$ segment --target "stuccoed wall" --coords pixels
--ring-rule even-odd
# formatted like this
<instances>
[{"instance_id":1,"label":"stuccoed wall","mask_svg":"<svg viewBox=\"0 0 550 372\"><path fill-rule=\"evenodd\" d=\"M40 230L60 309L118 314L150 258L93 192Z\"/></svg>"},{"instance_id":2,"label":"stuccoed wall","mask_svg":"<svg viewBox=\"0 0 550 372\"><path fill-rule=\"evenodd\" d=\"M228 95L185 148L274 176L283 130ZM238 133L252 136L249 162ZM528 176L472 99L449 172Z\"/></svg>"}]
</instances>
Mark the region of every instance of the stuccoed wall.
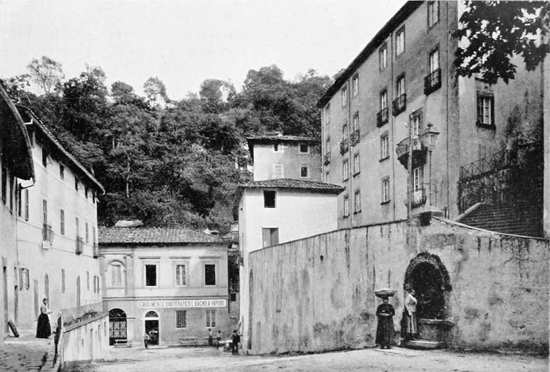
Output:
<instances>
[{"instance_id":1,"label":"stuccoed wall","mask_svg":"<svg viewBox=\"0 0 550 372\"><path fill-rule=\"evenodd\" d=\"M61 347L62 359L62 363L67 367L71 365L71 362L96 360L104 358L108 350L109 346L108 313L103 313L93 318L65 326L63 336Z\"/></svg>"},{"instance_id":2,"label":"stuccoed wall","mask_svg":"<svg viewBox=\"0 0 550 372\"><path fill-rule=\"evenodd\" d=\"M438 256L448 272L452 288L447 297L446 311L449 320L455 323L448 340L449 347L486 349L505 348L517 348L544 352L548 347L548 263L550 243L546 240L498 234L483 230L469 228L449 221L433 219L430 226L414 228L410 247L406 244L407 226L405 222L400 222L341 230L260 250L250 254L250 266L252 273L250 292L252 333L250 353L308 352L373 346L376 327L375 311L379 301L374 294L375 289L390 286L398 291L391 301L398 315L394 317L395 329L399 330L405 272L411 260L423 251Z\"/></svg>"}]
</instances>

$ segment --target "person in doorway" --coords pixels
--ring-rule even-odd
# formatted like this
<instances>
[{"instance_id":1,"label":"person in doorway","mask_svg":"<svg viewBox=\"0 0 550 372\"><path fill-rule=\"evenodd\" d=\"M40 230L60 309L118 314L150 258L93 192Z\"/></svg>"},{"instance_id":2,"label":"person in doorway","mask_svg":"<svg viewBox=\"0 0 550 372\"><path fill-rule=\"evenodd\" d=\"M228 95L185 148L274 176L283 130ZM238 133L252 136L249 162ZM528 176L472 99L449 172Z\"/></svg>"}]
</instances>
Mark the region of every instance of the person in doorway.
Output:
<instances>
[{"instance_id":1,"label":"person in doorway","mask_svg":"<svg viewBox=\"0 0 550 372\"><path fill-rule=\"evenodd\" d=\"M222 335L221 330L218 330L216 340L217 341L216 345L218 348L222 345L221 343Z\"/></svg>"},{"instance_id":2,"label":"person in doorway","mask_svg":"<svg viewBox=\"0 0 550 372\"><path fill-rule=\"evenodd\" d=\"M240 336L237 331L238 330L233 330L232 339L231 350L232 348L232 354L234 355L238 354L239 345L240 341Z\"/></svg>"},{"instance_id":3,"label":"person in doorway","mask_svg":"<svg viewBox=\"0 0 550 372\"><path fill-rule=\"evenodd\" d=\"M404 317L405 321L404 322L405 330L404 335L405 341L410 340L417 337L418 331L417 325L416 312L417 300L415 296L415 291L410 287L406 288L406 293L404 305L405 306Z\"/></svg>"},{"instance_id":4,"label":"person in doorway","mask_svg":"<svg viewBox=\"0 0 550 372\"><path fill-rule=\"evenodd\" d=\"M147 350L148 348L148 346L151 339L150 335L146 332L144 334L144 345Z\"/></svg>"},{"instance_id":5,"label":"person in doorway","mask_svg":"<svg viewBox=\"0 0 550 372\"><path fill-rule=\"evenodd\" d=\"M384 297L382 304L378 306L376 314L378 318L378 323L377 327L376 340L375 342L383 349L385 348L390 349L391 342L393 338L393 317L395 313L393 306L389 302L388 297Z\"/></svg>"},{"instance_id":6,"label":"person in doorway","mask_svg":"<svg viewBox=\"0 0 550 372\"><path fill-rule=\"evenodd\" d=\"M210 328L208 328L208 346L213 346L213 338L212 329Z\"/></svg>"},{"instance_id":7,"label":"person in doorway","mask_svg":"<svg viewBox=\"0 0 550 372\"><path fill-rule=\"evenodd\" d=\"M50 313L48 306L48 300L44 297L43 303L40 307L40 312L37 323L37 327L36 338L48 338L51 334L51 327L49 318L48 314Z\"/></svg>"}]
</instances>

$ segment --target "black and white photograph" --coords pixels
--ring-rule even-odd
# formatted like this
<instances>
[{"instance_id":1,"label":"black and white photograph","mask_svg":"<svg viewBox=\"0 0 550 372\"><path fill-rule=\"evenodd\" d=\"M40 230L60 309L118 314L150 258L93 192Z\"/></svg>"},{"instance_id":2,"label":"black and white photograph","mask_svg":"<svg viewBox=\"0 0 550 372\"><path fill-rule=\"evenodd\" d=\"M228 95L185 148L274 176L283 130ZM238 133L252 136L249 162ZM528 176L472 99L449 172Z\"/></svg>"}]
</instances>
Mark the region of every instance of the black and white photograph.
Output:
<instances>
[{"instance_id":1,"label":"black and white photograph","mask_svg":"<svg viewBox=\"0 0 550 372\"><path fill-rule=\"evenodd\" d=\"M545 372L549 370L550 302L550 0L0 0L0 371L82 372L277 371Z\"/></svg>"}]
</instances>

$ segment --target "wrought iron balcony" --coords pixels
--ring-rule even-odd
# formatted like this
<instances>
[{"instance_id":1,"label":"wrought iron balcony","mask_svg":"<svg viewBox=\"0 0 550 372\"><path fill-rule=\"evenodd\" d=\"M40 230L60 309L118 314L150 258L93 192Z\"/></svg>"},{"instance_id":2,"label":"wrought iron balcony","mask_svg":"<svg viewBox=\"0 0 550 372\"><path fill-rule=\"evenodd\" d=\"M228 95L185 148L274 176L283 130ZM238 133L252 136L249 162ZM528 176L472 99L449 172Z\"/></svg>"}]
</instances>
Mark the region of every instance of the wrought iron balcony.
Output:
<instances>
[{"instance_id":1,"label":"wrought iron balcony","mask_svg":"<svg viewBox=\"0 0 550 372\"><path fill-rule=\"evenodd\" d=\"M351 146L354 146L360 142L360 133L359 129L355 129L351 134L350 138Z\"/></svg>"},{"instance_id":2,"label":"wrought iron balcony","mask_svg":"<svg viewBox=\"0 0 550 372\"><path fill-rule=\"evenodd\" d=\"M412 141L412 167L415 168L424 165L426 162L427 152L427 148L422 142L419 137L414 137ZM408 168L409 146L409 138L407 137L398 143L396 148L396 152L399 162L406 168Z\"/></svg>"},{"instance_id":3,"label":"wrought iron balcony","mask_svg":"<svg viewBox=\"0 0 550 372\"><path fill-rule=\"evenodd\" d=\"M342 155L348 151L349 149L349 140L346 138L344 138L340 143L340 152Z\"/></svg>"},{"instance_id":4,"label":"wrought iron balcony","mask_svg":"<svg viewBox=\"0 0 550 372\"><path fill-rule=\"evenodd\" d=\"M82 237L78 236L77 235L76 242L75 252L78 256L79 255L83 253L84 244L84 241Z\"/></svg>"},{"instance_id":5,"label":"wrought iron balcony","mask_svg":"<svg viewBox=\"0 0 550 372\"><path fill-rule=\"evenodd\" d=\"M411 204L412 208L417 208L424 205L427 201L427 197L426 186L425 187L424 185L419 188L413 191Z\"/></svg>"},{"instance_id":6,"label":"wrought iron balcony","mask_svg":"<svg viewBox=\"0 0 550 372\"><path fill-rule=\"evenodd\" d=\"M328 151L324 154L324 162L323 160L324 165L328 165L330 163L331 157L331 153L332 152Z\"/></svg>"},{"instance_id":7,"label":"wrought iron balcony","mask_svg":"<svg viewBox=\"0 0 550 372\"><path fill-rule=\"evenodd\" d=\"M47 224L43 224L42 231L42 248L45 249L49 249L53 245L54 237L52 226Z\"/></svg>"},{"instance_id":8,"label":"wrought iron balcony","mask_svg":"<svg viewBox=\"0 0 550 372\"><path fill-rule=\"evenodd\" d=\"M377 127L381 127L382 126L388 122L389 118L388 108L386 107L378 112L377 115Z\"/></svg>"},{"instance_id":9,"label":"wrought iron balcony","mask_svg":"<svg viewBox=\"0 0 550 372\"><path fill-rule=\"evenodd\" d=\"M424 77L424 91L425 95L428 95L441 87L441 69L438 69Z\"/></svg>"},{"instance_id":10,"label":"wrought iron balcony","mask_svg":"<svg viewBox=\"0 0 550 372\"><path fill-rule=\"evenodd\" d=\"M392 112L393 116L397 116L398 115L402 112L406 110L406 94L401 94L401 95L394 99L392 103Z\"/></svg>"}]
</instances>

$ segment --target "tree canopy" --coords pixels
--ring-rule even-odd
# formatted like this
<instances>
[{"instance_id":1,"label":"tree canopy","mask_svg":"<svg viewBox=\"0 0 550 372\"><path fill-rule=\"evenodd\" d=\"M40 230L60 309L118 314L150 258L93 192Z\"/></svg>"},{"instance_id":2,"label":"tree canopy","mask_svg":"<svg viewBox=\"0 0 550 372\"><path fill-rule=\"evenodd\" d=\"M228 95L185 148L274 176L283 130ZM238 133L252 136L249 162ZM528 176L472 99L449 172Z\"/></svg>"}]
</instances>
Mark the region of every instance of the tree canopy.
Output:
<instances>
[{"instance_id":1,"label":"tree canopy","mask_svg":"<svg viewBox=\"0 0 550 372\"><path fill-rule=\"evenodd\" d=\"M99 196L98 216L100 224L110 225L121 219L139 218L149 225L179 225L196 228L205 227L227 230L233 219L232 208L238 183L248 180L251 175L239 171L235 164L245 151L245 137L270 130L280 130L290 134L320 136L319 113L315 104L331 81L328 77L319 76L312 69L294 81L284 80L282 71L276 65L249 71L242 90L238 93L231 83L220 79L207 79L201 84L200 91L180 100L173 100L168 96L165 84L157 77L149 78L144 84L144 96L138 95L130 84L117 80L107 88L105 72L99 66L89 66L77 76L65 79L59 63L45 57L37 63L52 67L56 73L43 73L44 85L43 94L31 94L29 77L36 73L29 66L29 74L5 79L9 93L17 100L31 107L66 147L87 167L94 170L96 176L106 189L106 194Z\"/></svg>"},{"instance_id":2,"label":"tree canopy","mask_svg":"<svg viewBox=\"0 0 550 372\"><path fill-rule=\"evenodd\" d=\"M521 56L528 71L534 70L550 50L548 43L548 38L550 30L550 1L473 1L466 1L466 8L459 20L459 27L452 35L460 41L456 54L455 64L458 75L470 77L478 72L488 83L496 83L500 78L506 83L515 77L517 66L511 61L514 56Z\"/></svg>"}]
</instances>

